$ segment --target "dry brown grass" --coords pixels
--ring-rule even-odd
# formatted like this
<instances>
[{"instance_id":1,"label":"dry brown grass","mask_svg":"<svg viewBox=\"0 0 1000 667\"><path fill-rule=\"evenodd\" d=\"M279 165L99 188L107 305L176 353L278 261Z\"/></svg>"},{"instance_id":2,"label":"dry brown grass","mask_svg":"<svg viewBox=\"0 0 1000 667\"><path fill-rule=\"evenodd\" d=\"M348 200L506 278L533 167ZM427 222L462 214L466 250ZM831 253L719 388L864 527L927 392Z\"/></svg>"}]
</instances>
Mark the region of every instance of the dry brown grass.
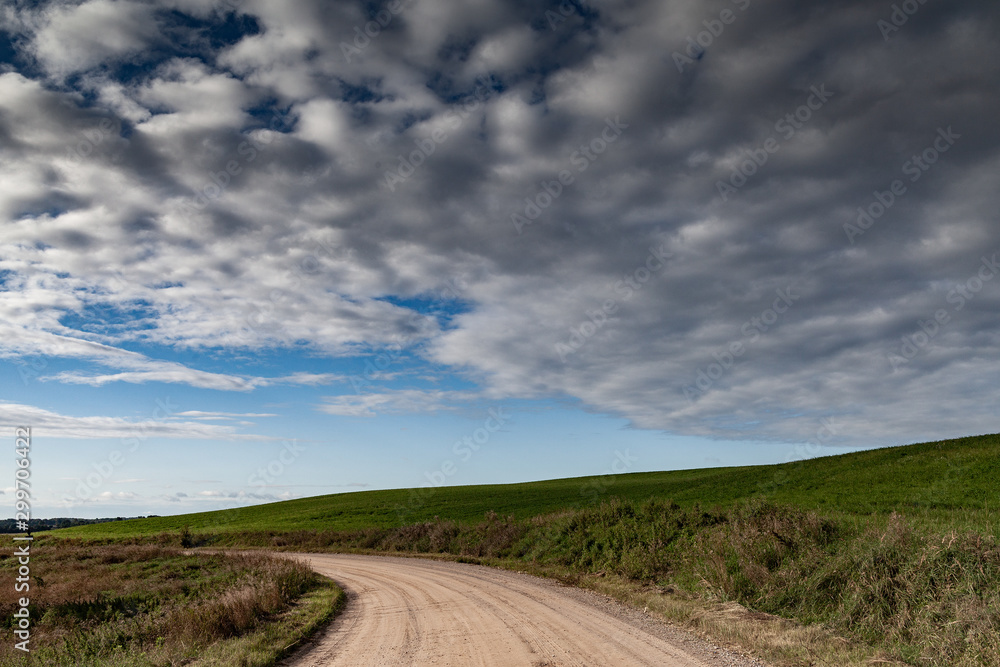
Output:
<instances>
[{"instance_id":1,"label":"dry brown grass","mask_svg":"<svg viewBox=\"0 0 1000 667\"><path fill-rule=\"evenodd\" d=\"M240 636L261 627L287 609L318 582L317 576L304 563L262 554L190 554L176 548L153 545L95 545L59 540L39 540L33 545L31 590L27 593L14 592L13 586L0 588L0 614L9 621L20 596L27 595L31 601L32 627L31 654L34 664L143 665L173 665L197 655L213 642ZM25 655L7 642L0 646L0 665L22 664ZM0 570L12 570L16 564L11 557L0 557Z\"/></svg>"},{"instance_id":2,"label":"dry brown grass","mask_svg":"<svg viewBox=\"0 0 1000 667\"><path fill-rule=\"evenodd\" d=\"M259 625L262 620L284 609L307 588L314 575L307 565L300 562L274 558L261 554L237 554L228 556L239 570L245 573L234 586L225 590L218 597L172 611L163 626L165 635L179 641L193 641L206 643L239 635Z\"/></svg>"}]
</instances>

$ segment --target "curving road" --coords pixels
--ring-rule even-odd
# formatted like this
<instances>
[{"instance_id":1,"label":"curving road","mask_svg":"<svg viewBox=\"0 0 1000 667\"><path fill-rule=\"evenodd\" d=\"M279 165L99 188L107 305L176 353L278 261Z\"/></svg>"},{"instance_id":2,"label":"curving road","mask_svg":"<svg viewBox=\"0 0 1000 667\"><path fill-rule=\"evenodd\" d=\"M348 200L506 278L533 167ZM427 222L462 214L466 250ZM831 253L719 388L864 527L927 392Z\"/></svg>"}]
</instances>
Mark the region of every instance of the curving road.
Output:
<instances>
[{"instance_id":1,"label":"curving road","mask_svg":"<svg viewBox=\"0 0 1000 667\"><path fill-rule=\"evenodd\" d=\"M601 604L602 597L538 578L492 568L419 559L332 554L300 554L317 571L335 580L349 594L346 609L323 634L284 663L291 667L432 665L462 667L485 666L611 666L705 667L744 663L731 654L718 660L695 640L671 638L669 628L617 605Z\"/></svg>"}]
</instances>

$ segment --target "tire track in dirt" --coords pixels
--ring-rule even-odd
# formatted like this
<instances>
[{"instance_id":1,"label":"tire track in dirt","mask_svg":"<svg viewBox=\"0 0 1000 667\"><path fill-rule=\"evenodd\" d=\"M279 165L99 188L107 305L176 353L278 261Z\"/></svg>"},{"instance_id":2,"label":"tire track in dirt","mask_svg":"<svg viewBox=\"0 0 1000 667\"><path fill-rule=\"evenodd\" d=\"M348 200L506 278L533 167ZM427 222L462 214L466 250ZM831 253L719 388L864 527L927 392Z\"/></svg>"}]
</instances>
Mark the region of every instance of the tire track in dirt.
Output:
<instances>
[{"instance_id":1,"label":"tire track in dirt","mask_svg":"<svg viewBox=\"0 0 1000 667\"><path fill-rule=\"evenodd\" d=\"M508 571L472 565L421 559L337 554L296 554L320 573L335 580L349 596L345 611L318 637L282 663L287 667L341 667L433 665L460 667L582 667L615 665L642 667L707 667L752 665L732 654L717 659L718 651L699 649L694 638L676 639L677 632L650 620L636 621L634 611L614 614L591 600L584 591L564 588L554 582Z\"/></svg>"}]
</instances>

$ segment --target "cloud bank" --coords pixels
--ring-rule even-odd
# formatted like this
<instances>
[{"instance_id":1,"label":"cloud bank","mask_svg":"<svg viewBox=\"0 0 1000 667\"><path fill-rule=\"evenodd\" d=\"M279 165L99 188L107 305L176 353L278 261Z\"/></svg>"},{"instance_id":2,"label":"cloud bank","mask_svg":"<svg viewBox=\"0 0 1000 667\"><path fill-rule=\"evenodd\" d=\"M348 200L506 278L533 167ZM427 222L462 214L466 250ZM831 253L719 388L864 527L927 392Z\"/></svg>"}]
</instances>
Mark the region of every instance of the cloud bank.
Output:
<instances>
[{"instance_id":1,"label":"cloud bank","mask_svg":"<svg viewBox=\"0 0 1000 667\"><path fill-rule=\"evenodd\" d=\"M536 4L418 0L374 6L327 2L149 3L91 0L80 3L15 3L3 10L4 28L16 55L0 74L0 316L4 357L44 355L90 360L114 372L61 372L52 381L99 386L113 382L176 382L239 392L279 381L313 386L338 379L320 374L261 380L245 373L211 373L127 351L128 344L243 352L298 348L329 357L371 354L399 345L496 396L576 398L592 411L623 416L640 428L733 439L802 441L832 417L843 442L877 444L995 431L1000 354L999 206L1000 10L989 2L924 3L904 16L879 3L724 2ZM382 406L425 408L443 397L432 393L333 398L318 410L363 416ZM412 303L452 305L446 319Z\"/></svg>"}]
</instances>

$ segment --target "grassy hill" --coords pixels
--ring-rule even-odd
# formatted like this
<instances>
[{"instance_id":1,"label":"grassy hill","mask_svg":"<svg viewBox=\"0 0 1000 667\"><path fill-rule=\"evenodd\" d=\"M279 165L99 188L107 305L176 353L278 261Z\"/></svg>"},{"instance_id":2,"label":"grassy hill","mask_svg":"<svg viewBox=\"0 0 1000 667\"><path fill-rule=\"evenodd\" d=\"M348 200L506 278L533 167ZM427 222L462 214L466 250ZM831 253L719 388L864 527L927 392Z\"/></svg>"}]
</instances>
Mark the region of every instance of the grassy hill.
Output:
<instances>
[{"instance_id":1,"label":"grassy hill","mask_svg":"<svg viewBox=\"0 0 1000 667\"><path fill-rule=\"evenodd\" d=\"M860 515L887 514L897 511L920 516L934 524L972 527L1000 535L1000 523L989 510L1000 504L1000 435L986 435L880 449L775 465L720 468L563 479L516 484L463 486L359 492L320 496L236 509L81 526L55 531L57 535L80 537L124 537L181 531L221 533L250 531L349 530L385 528L431 520L437 517L463 523L480 522L487 512L523 519L567 509L591 506L613 497L638 502L651 498L668 499L686 507L699 502L703 507L726 506L740 500L762 497L779 504L832 514Z\"/></svg>"},{"instance_id":2,"label":"grassy hill","mask_svg":"<svg viewBox=\"0 0 1000 667\"><path fill-rule=\"evenodd\" d=\"M610 592L645 606L679 609L672 618L702 630L706 615L692 600L741 605L753 613L791 618L804 626L794 638L761 639L760 624L748 624L739 639L779 666L896 664L1000 667L1000 520L996 508L1000 487L1000 435L986 435L841 455L779 465L615 475L516 484L359 492L315 497L231 510L80 526L50 532L54 536L106 539L117 543L257 547L305 551L326 550L378 553L430 553L555 576ZM733 624L727 616L717 627L720 636L732 637Z\"/></svg>"}]
</instances>

